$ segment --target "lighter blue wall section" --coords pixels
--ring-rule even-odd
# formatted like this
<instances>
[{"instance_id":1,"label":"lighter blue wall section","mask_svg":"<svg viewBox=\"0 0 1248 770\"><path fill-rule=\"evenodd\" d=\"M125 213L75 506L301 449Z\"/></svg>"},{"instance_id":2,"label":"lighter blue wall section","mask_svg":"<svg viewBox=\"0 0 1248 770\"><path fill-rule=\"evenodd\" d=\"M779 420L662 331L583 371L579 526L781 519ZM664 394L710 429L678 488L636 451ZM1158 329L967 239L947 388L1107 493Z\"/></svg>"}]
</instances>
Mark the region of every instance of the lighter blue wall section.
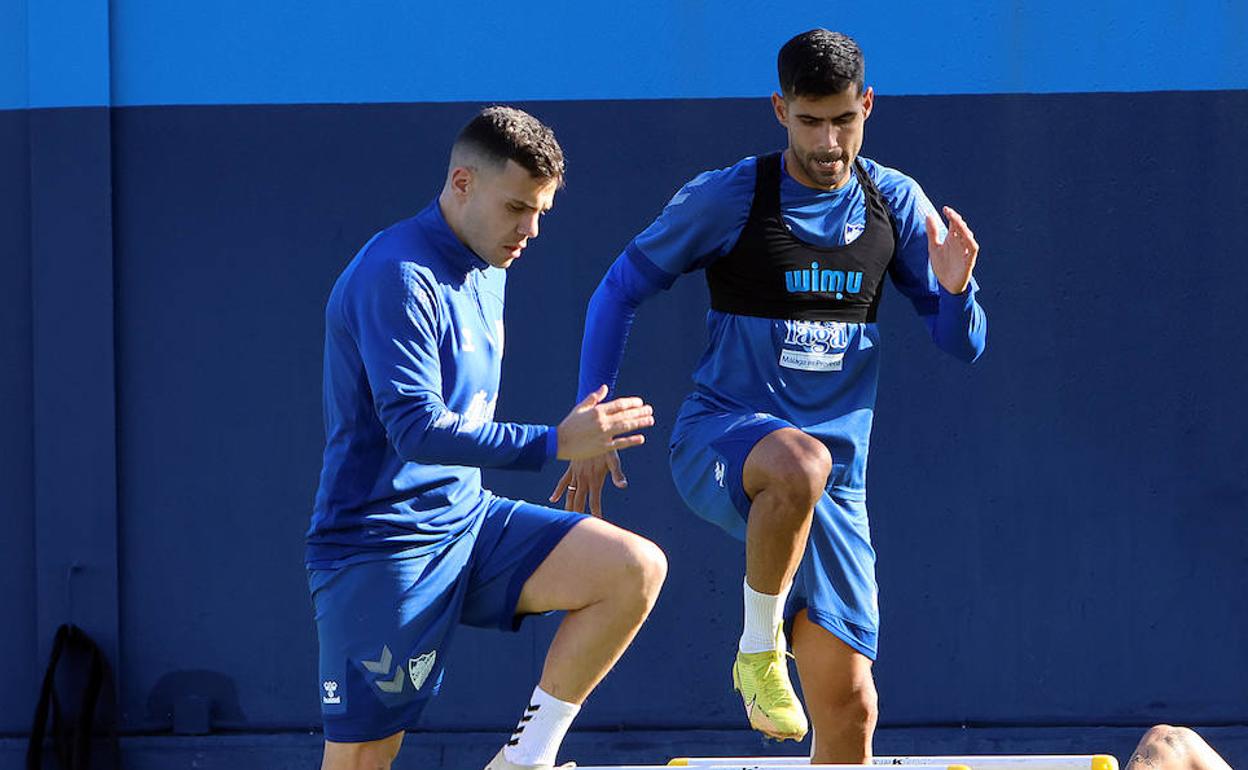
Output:
<instances>
[{"instance_id":1,"label":"lighter blue wall section","mask_svg":"<svg viewBox=\"0 0 1248 770\"><path fill-rule=\"evenodd\" d=\"M691 98L764 95L774 88L774 57L781 43L813 25L842 29L858 38L869 55L869 78L882 92L900 94L1218 89L1248 87L1248 5L1239 0L1163 3L1157 7L1131 0L1098 3L983 0L964 4L909 2L866 6L815 0L769 5L764 12L751 0L640 0L628 4L562 1L526 6L474 0L459 3L399 2L364 4L298 0L153 3L116 0L118 104L448 101L615 98Z\"/></svg>"},{"instance_id":2,"label":"lighter blue wall section","mask_svg":"<svg viewBox=\"0 0 1248 770\"><path fill-rule=\"evenodd\" d=\"M28 106L28 59L26 7L26 0L10 0L10 2L0 2L0 109L21 108Z\"/></svg>"},{"instance_id":3,"label":"lighter blue wall section","mask_svg":"<svg viewBox=\"0 0 1248 770\"><path fill-rule=\"evenodd\" d=\"M868 79L884 94L914 94L1248 89L1248 4L1238 0L1172 1L1157 5L1121 0L1098 3L982 0L955 5L911 1L865 7L819 0L796 0L761 11L750 0L640 0L626 4L558 0L533 7L476 0L450 4L428 0L343 3L326 0L220 0L216 2L116 0L111 4L113 96L116 105L417 102L560 99L706 98L763 95L774 89L774 56L779 46L795 33L820 24L855 35L868 52ZM108 98L107 72L95 65L108 43L97 34L108 3L50 0L30 5L30 106L98 105ZM7 52L0 80L0 108L25 107L22 63ZM21 14L21 6L0 13Z\"/></svg>"},{"instance_id":4,"label":"lighter blue wall section","mask_svg":"<svg viewBox=\"0 0 1248 770\"><path fill-rule=\"evenodd\" d=\"M27 105L9 105L35 108L77 106L107 106L110 102L110 20L108 0L38 0L26 4L28 38L27 42L28 100Z\"/></svg>"}]
</instances>

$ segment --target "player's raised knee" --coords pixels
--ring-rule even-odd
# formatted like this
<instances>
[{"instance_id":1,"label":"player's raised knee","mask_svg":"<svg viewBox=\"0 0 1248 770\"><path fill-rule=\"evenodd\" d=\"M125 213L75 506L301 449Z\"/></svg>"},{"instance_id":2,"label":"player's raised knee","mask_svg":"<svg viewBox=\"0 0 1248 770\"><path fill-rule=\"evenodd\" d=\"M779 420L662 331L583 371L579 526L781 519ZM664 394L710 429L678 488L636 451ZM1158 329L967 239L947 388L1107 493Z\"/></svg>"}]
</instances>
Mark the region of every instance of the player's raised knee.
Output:
<instances>
[{"instance_id":1,"label":"player's raised knee","mask_svg":"<svg viewBox=\"0 0 1248 770\"><path fill-rule=\"evenodd\" d=\"M747 484L747 491L755 493L764 489L789 499L800 507L809 508L822 496L832 469L832 454L822 442L800 431L787 429L778 431L766 437L758 448L760 452L748 461L747 475L754 477ZM748 486L757 486L761 489L749 490Z\"/></svg>"},{"instance_id":2,"label":"player's raised knee","mask_svg":"<svg viewBox=\"0 0 1248 770\"><path fill-rule=\"evenodd\" d=\"M664 552L650 540L630 532L618 530L616 544L608 554L602 554L596 568L605 579L602 583L603 598L611 597L616 601L625 601L636 606L643 616L648 613L657 598L667 573L667 561Z\"/></svg>"},{"instance_id":3,"label":"player's raised knee","mask_svg":"<svg viewBox=\"0 0 1248 770\"><path fill-rule=\"evenodd\" d=\"M665 579L668 566L666 557L661 548L651 541L641 536L632 535L628 542L622 566L629 582L641 596L645 598L648 607L653 605Z\"/></svg>"}]
</instances>

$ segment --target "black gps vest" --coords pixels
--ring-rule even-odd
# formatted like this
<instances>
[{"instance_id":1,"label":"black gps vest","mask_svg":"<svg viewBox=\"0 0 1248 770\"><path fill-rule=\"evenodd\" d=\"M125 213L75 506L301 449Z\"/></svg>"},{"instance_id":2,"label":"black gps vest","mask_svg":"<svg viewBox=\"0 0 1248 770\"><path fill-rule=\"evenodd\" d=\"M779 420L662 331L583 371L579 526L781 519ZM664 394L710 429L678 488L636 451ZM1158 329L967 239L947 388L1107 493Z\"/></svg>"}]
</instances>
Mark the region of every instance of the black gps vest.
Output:
<instances>
[{"instance_id":1,"label":"black gps vest","mask_svg":"<svg viewBox=\"0 0 1248 770\"><path fill-rule=\"evenodd\" d=\"M801 241L790 232L782 217L780 202L781 153L774 153L757 158L757 177L749 217L733 249L705 269L713 309L732 314L777 319L858 322L875 322L884 276L894 257L898 241L891 212L877 187L857 159L852 167L865 196L866 217L864 231L849 244L833 247L821 247Z\"/></svg>"}]
</instances>

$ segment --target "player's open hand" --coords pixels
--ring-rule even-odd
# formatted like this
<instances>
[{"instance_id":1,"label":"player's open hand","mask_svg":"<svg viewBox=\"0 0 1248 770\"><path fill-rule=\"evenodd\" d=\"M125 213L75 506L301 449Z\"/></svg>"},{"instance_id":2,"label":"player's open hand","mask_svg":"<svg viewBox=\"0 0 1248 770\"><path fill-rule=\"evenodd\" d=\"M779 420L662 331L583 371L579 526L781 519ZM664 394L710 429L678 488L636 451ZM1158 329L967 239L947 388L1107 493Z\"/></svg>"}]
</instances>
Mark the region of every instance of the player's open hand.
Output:
<instances>
[{"instance_id":1,"label":"player's open hand","mask_svg":"<svg viewBox=\"0 0 1248 770\"><path fill-rule=\"evenodd\" d=\"M602 493L606 475L610 473L613 483L617 488L624 489L628 485L618 453L613 451L588 459L571 461L549 497L550 503L556 503L566 494L565 509L574 512L586 512L586 505L588 502L588 513L601 518L603 514Z\"/></svg>"},{"instance_id":2,"label":"player's open hand","mask_svg":"<svg viewBox=\"0 0 1248 770\"><path fill-rule=\"evenodd\" d=\"M929 259L935 276L944 289L953 294L961 294L967 289L979 250L971 230L961 215L950 207L946 206L942 209L949 222L948 232L943 242L938 243L936 239L940 221L934 213L927 216L926 227L928 239Z\"/></svg>"},{"instance_id":3,"label":"player's open hand","mask_svg":"<svg viewBox=\"0 0 1248 770\"><path fill-rule=\"evenodd\" d=\"M644 437L633 432L653 426L653 409L638 397L625 397L602 403L608 392L607 386L603 385L584 399L557 427L558 458L568 460L586 459L612 451L644 444Z\"/></svg>"}]
</instances>

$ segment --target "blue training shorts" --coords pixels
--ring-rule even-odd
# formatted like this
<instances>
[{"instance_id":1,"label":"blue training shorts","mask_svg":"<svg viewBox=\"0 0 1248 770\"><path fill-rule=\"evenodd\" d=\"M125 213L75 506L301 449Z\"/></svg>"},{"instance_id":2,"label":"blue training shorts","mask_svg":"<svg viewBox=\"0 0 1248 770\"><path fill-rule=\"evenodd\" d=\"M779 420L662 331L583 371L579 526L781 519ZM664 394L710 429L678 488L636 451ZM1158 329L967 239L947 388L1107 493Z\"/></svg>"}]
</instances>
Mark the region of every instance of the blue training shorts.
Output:
<instances>
[{"instance_id":1,"label":"blue training shorts","mask_svg":"<svg viewBox=\"0 0 1248 770\"><path fill-rule=\"evenodd\" d=\"M515 612L522 586L573 526L586 516L499 497L491 497L476 537L464 536L433 553L415 557L361 562L333 569L308 570L319 641L319 690L326 739L338 742L360 742L380 739L415 726L428 701L439 689L443 673L442 653L459 623L514 632L523 620Z\"/></svg>"},{"instance_id":2,"label":"blue training shorts","mask_svg":"<svg viewBox=\"0 0 1248 770\"><path fill-rule=\"evenodd\" d=\"M785 609L786 624L805 608L810 619L871 660L876 659L879 621L874 550L871 543L864 495L831 494L827 489L816 505L806 551L800 564ZM742 485L745 460L758 441L775 430L796 427L781 418L762 413L729 413L713 411L695 399L689 399L679 413L673 435L670 459L673 479L682 498L695 514L743 541L751 502Z\"/></svg>"}]
</instances>

